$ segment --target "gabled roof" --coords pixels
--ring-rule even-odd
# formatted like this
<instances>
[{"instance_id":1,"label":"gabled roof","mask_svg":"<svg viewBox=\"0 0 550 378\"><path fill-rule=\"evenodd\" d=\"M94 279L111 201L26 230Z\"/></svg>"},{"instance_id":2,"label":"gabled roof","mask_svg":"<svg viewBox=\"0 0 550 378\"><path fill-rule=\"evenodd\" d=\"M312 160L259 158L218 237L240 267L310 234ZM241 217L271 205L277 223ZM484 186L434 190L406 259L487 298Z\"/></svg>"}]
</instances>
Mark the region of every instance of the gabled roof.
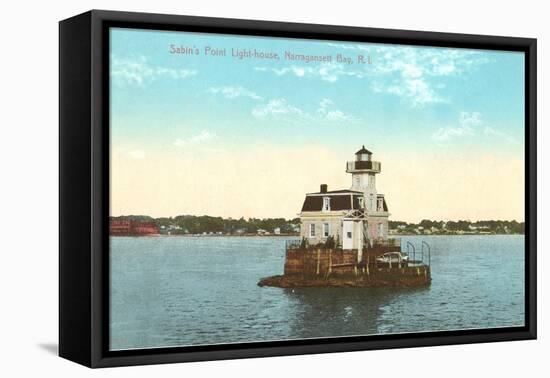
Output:
<instances>
[{"instance_id":1,"label":"gabled roof","mask_svg":"<svg viewBox=\"0 0 550 378\"><path fill-rule=\"evenodd\" d=\"M372 156L372 152L366 149L364 145L363 145L361 149L355 153L356 155L363 154L371 154Z\"/></svg>"}]
</instances>

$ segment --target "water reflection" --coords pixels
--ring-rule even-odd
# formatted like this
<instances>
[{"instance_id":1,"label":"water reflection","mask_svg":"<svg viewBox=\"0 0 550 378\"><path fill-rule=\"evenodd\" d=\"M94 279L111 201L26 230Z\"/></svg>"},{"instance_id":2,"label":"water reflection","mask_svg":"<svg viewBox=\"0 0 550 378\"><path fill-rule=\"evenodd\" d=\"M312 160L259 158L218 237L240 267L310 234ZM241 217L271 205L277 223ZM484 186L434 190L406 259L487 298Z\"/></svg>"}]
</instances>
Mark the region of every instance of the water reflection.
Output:
<instances>
[{"instance_id":1,"label":"water reflection","mask_svg":"<svg viewBox=\"0 0 550 378\"><path fill-rule=\"evenodd\" d=\"M394 302L399 301L401 296L420 296L429 291L429 287L415 288L306 288L284 289L285 294L293 300L295 306L300 309L296 311L296 316L290 319L291 334L296 335L301 338L353 335L364 335L384 333L384 330L388 328L384 321ZM395 319L406 319L405 314L395 314Z\"/></svg>"}]
</instances>

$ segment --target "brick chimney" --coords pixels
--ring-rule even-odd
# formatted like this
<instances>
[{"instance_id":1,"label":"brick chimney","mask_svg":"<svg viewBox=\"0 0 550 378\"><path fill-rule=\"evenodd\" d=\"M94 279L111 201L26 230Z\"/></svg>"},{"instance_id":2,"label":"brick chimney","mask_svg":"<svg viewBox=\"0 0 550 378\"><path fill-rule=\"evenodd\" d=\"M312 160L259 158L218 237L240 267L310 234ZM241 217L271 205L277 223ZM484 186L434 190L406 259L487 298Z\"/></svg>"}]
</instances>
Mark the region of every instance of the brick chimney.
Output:
<instances>
[{"instance_id":1,"label":"brick chimney","mask_svg":"<svg viewBox=\"0 0 550 378\"><path fill-rule=\"evenodd\" d=\"M323 193L327 193L328 188L327 184L321 184L320 187L320 192Z\"/></svg>"}]
</instances>

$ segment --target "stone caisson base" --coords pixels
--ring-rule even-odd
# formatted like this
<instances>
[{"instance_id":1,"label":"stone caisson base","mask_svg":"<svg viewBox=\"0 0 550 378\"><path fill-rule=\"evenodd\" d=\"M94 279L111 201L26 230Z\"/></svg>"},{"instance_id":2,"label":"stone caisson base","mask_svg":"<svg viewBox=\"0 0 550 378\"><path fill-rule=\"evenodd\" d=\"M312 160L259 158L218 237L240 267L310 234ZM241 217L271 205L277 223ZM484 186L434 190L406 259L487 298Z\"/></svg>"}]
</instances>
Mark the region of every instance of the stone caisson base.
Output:
<instances>
[{"instance_id":1,"label":"stone caisson base","mask_svg":"<svg viewBox=\"0 0 550 378\"><path fill-rule=\"evenodd\" d=\"M431 281L431 277L429 267L423 266L419 267L410 267L387 269L377 269L366 272L359 272L357 275L353 274L325 276L315 275L288 274L268 277L261 279L258 284L260 286L266 286L286 288L295 287L378 287L385 286L402 287L425 286L430 285Z\"/></svg>"},{"instance_id":2,"label":"stone caisson base","mask_svg":"<svg viewBox=\"0 0 550 378\"><path fill-rule=\"evenodd\" d=\"M258 283L259 286L288 287L365 287L388 286L400 287L423 286L429 285L431 281L430 267L424 264L409 265L408 263L399 264L395 263L391 265L377 262L377 257L383 253L395 251L396 247L390 246L383 246L379 247L372 247L363 252L362 261L358 262L358 255L356 250L339 250L323 248L307 248L287 249L285 259L284 274L265 278Z\"/></svg>"}]
</instances>

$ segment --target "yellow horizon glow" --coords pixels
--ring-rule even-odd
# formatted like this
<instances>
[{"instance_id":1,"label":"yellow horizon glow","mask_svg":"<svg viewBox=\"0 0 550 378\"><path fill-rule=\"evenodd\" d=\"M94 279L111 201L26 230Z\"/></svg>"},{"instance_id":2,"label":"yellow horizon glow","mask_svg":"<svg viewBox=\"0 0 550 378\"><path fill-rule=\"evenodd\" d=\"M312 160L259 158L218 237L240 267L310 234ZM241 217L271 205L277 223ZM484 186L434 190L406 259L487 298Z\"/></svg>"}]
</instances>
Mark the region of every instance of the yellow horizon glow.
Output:
<instances>
[{"instance_id":1,"label":"yellow horizon glow","mask_svg":"<svg viewBox=\"0 0 550 378\"><path fill-rule=\"evenodd\" d=\"M155 217L167 217L181 215L206 215L237 218L294 218L299 213L306 193L319 191L319 184L328 184L329 190L350 189L352 175L345 173L345 162L353 159L353 152L343 155L324 147L313 146L299 147L281 147L255 146L239 151L185 152L169 150L163 151L130 151L123 149L114 149L111 156L111 215L149 215ZM511 220L524 221L524 160L504 153L478 154L473 157L447 154L443 155L393 152L373 154L373 159L382 162L382 172L377 176L377 192L384 194L391 214L390 220L417 222L423 219L440 220Z\"/></svg>"}]
</instances>

